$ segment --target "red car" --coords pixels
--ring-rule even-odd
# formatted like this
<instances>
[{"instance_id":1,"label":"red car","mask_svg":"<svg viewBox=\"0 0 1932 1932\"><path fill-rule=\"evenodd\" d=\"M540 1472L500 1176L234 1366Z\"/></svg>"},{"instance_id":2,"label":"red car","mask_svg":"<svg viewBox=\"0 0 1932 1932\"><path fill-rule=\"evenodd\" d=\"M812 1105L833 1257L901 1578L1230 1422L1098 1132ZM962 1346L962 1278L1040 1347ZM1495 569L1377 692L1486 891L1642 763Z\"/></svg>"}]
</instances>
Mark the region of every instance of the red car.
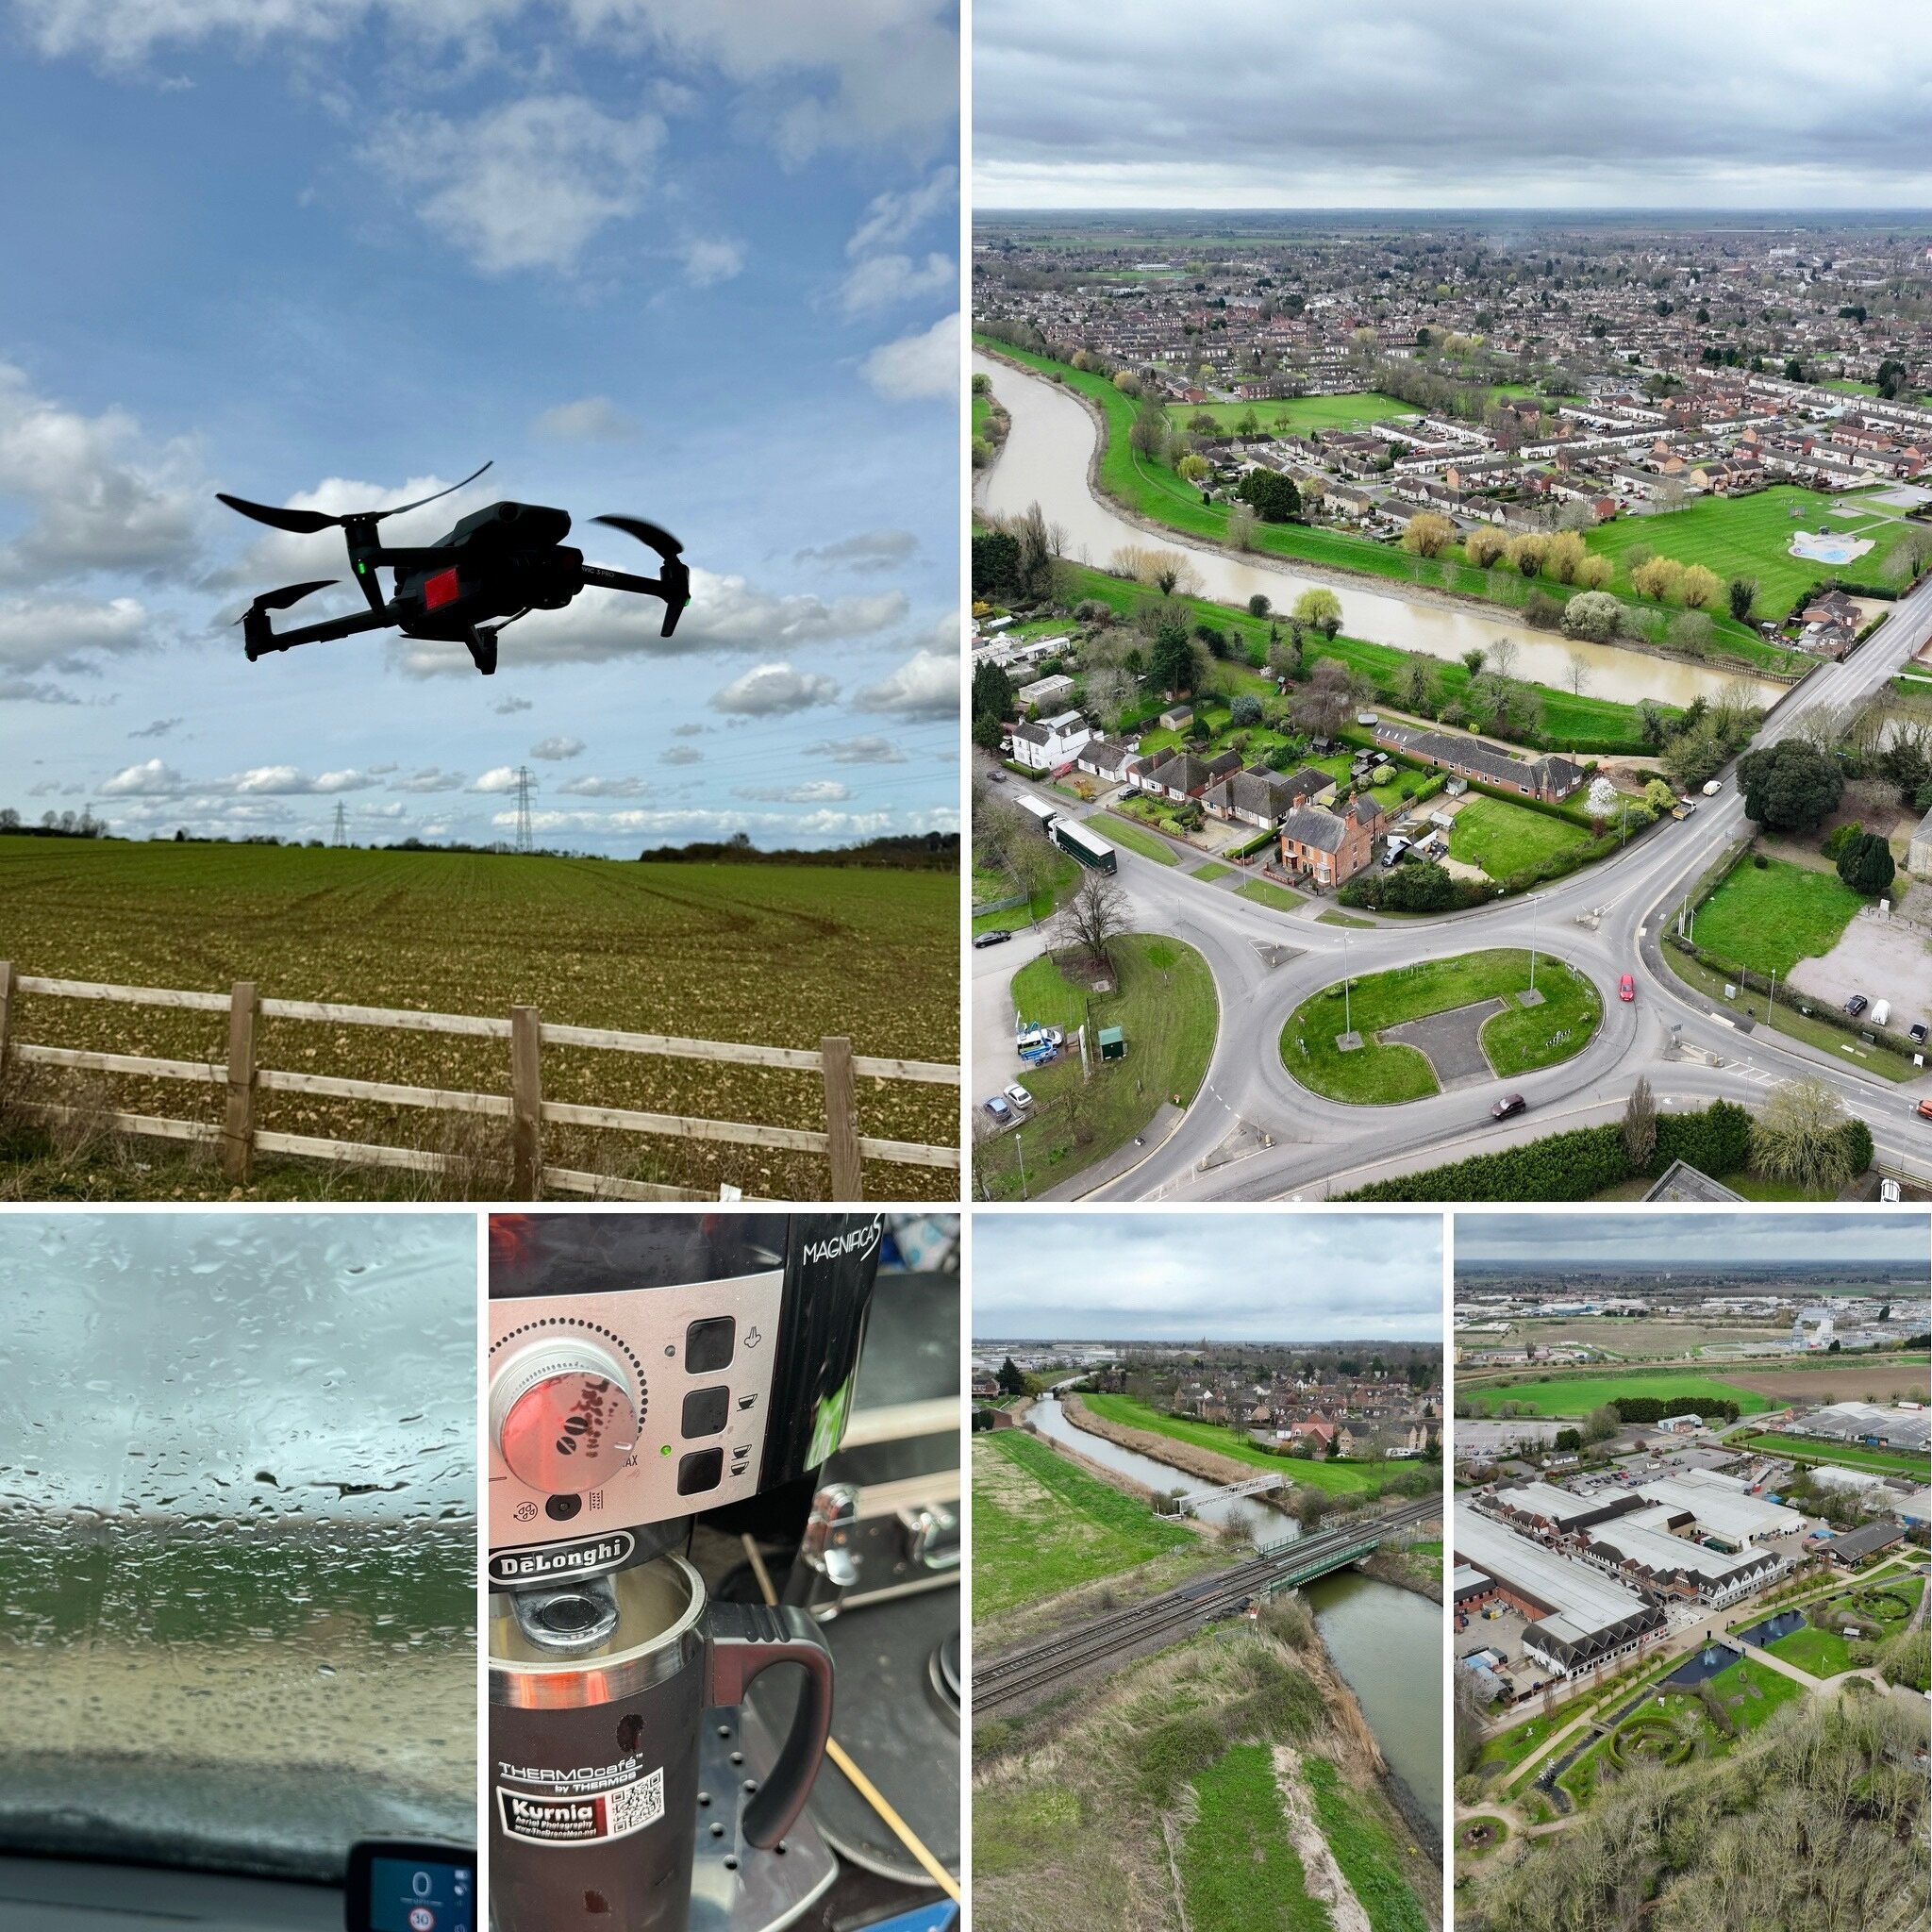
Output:
<instances>
[{"instance_id":1,"label":"red car","mask_svg":"<svg viewBox=\"0 0 1932 1932\"><path fill-rule=\"evenodd\" d=\"M1626 973L1621 975L1618 989L1620 1000L1626 1003L1634 1002L1635 996L1634 979L1632 974Z\"/></svg>"}]
</instances>

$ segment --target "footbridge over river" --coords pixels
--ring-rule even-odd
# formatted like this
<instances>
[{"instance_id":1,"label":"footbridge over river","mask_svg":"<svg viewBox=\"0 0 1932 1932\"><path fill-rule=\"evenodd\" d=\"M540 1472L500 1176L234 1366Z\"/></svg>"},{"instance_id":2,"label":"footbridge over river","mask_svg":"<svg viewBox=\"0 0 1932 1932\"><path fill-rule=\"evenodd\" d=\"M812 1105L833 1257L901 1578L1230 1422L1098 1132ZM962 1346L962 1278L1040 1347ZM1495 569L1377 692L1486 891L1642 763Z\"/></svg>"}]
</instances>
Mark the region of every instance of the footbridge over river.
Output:
<instances>
[{"instance_id":1,"label":"footbridge over river","mask_svg":"<svg viewBox=\"0 0 1932 1932\"><path fill-rule=\"evenodd\" d=\"M1272 1492L1287 1487L1286 1478L1279 1474L1265 1474L1238 1483L1190 1492L1177 1499L1176 1508L1182 1515L1192 1515L1203 1506L1227 1500Z\"/></svg>"}]
</instances>

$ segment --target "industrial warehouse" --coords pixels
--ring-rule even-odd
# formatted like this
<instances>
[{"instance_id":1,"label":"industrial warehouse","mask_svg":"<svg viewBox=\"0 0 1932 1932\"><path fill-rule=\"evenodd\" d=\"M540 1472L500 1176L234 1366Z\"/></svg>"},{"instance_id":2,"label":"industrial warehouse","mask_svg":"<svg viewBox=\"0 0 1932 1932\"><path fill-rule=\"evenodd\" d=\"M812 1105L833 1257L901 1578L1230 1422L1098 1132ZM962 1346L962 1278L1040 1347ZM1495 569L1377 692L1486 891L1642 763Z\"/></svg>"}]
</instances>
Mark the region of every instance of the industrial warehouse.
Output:
<instances>
[{"instance_id":1,"label":"industrial warehouse","mask_svg":"<svg viewBox=\"0 0 1932 1932\"><path fill-rule=\"evenodd\" d=\"M1932 1443L1932 1411L1912 1404L1885 1407L1857 1402L1843 1402L1821 1407L1782 1424L1784 1433L1815 1437L1841 1443L1897 1453L1924 1454Z\"/></svg>"}]
</instances>

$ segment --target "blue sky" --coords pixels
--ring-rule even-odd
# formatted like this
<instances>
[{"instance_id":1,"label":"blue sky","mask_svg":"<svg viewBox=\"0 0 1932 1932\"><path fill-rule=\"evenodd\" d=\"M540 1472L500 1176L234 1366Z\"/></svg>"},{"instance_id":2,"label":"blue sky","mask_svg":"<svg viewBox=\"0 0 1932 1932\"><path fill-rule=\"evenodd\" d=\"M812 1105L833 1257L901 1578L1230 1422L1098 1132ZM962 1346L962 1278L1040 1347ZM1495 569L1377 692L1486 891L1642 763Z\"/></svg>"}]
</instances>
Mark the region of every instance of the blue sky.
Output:
<instances>
[{"instance_id":1,"label":"blue sky","mask_svg":"<svg viewBox=\"0 0 1932 1932\"><path fill-rule=\"evenodd\" d=\"M821 844L958 823L958 20L944 0L0 0L0 799L27 817L87 807L135 837L175 828L325 837L340 799L358 839L504 836L514 812L513 768L528 764L542 840L608 853L744 829L760 844ZM499 495L566 507L591 560L651 575L653 555L588 519L606 510L651 517L684 540L694 601L667 644L656 602L589 593L505 632L499 675L482 680L457 653L376 634L245 663L232 622L255 590L345 572L340 538L288 539L225 510L213 491L341 509L408 501L489 459L496 466L464 494L385 525L391 541L424 542Z\"/></svg>"}]
</instances>

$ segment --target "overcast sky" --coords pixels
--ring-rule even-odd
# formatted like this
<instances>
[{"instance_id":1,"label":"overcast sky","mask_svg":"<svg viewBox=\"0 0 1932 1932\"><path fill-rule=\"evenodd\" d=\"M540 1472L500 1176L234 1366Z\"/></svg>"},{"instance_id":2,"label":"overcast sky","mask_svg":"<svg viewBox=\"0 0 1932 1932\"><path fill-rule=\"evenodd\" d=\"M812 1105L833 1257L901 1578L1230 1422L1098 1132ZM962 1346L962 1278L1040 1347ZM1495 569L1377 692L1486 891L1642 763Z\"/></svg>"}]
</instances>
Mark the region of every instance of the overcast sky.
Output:
<instances>
[{"instance_id":1,"label":"overcast sky","mask_svg":"<svg viewBox=\"0 0 1932 1932\"><path fill-rule=\"evenodd\" d=\"M1742 1213L1523 1216L1463 1213L1455 1218L1455 1253L1458 1269L1466 1262L1542 1263L1555 1267L1657 1263L1695 1268L1824 1261L1906 1263L1932 1269L1932 1228L1924 1215L1824 1214L1772 1215Z\"/></svg>"},{"instance_id":2,"label":"overcast sky","mask_svg":"<svg viewBox=\"0 0 1932 1932\"><path fill-rule=\"evenodd\" d=\"M177 1515L470 1516L475 1511L475 1229L466 1214L33 1214L0 1215L0 1503ZM342 1484L375 1486L368 1496L342 1498Z\"/></svg>"},{"instance_id":3,"label":"overcast sky","mask_svg":"<svg viewBox=\"0 0 1932 1932\"><path fill-rule=\"evenodd\" d=\"M1622 0L1614 8L1498 0L1448 8L1428 0L1369 0L1340 8L1319 0L1120 1L1101 10L1074 0L977 0L974 14L974 208L1932 208L1932 11L1889 0Z\"/></svg>"},{"instance_id":4,"label":"overcast sky","mask_svg":"<svg viewBox=\"0 0 1932 1932\"><path fill-rule=\"evenodd\" d=\"M119 828L326 834L340 801L357 838L508 836L518 764L534 774L539 837L609 853L746 828L758 842L821 844L958 822L958 29L952 0L0 0L0 801L31 816L87 806ZM233 622L254 591L346 572L341 537L286 538L217 506L214 491L337 511L404 503L465 475L487 458L496 466L462 495L384 526L396 543L432 541L464 512L503 496L564 507L591 560L654 575L654 553L588 520L608 510L655 519L684 540L695 599L667 643L657 602L596 591L508 629L495 678L478 678L463 651L363 636L245 664ZM299 605L295 622L357 605L341 588Z\"/></svg>"},{"instance_id":5,"label":"overcast sky","mask_svg":"<svg viewBox=\"0 0 1932 1932\"><path fill-rule=\"evenodd\" d=\"M1440 1341L1442 1333L1441 1223L1434 1214L1026 1214L982 1211L973 1216L972 1321L974 1337L1318 1341L1349 1339Z\"/></svg>"}]
</instances>

